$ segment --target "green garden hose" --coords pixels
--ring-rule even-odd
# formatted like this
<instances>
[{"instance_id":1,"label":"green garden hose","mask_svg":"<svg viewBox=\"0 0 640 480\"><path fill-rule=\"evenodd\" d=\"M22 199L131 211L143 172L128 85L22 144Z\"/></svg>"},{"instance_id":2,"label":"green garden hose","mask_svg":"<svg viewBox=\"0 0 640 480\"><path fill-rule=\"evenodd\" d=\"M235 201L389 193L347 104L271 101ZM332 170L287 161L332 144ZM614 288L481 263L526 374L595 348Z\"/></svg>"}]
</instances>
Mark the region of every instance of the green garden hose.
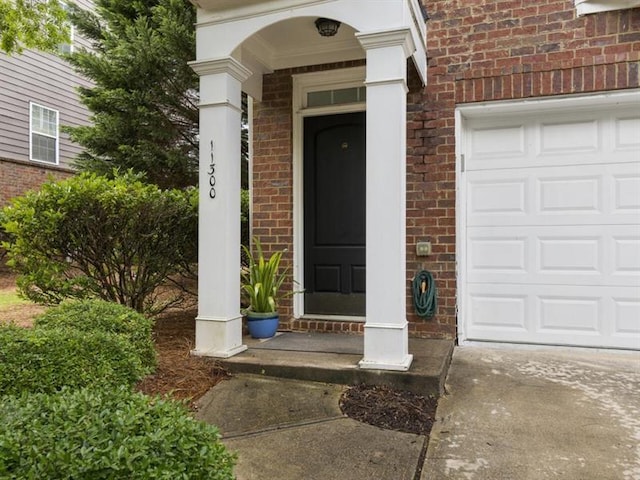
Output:
<instances>
[{"instance_id":1,"label":"green garden hose","mask_svg":"<svg viewBox=\"0 0 640 480\"><path fill-rule=\"evenodd\" d=\"M415 309L418 316L422 318L430 318L435 315L437 308L437 290L433 276L430 272L423 270L416 274L412 283L412 290Z\"/></svg>"}]
</instances>

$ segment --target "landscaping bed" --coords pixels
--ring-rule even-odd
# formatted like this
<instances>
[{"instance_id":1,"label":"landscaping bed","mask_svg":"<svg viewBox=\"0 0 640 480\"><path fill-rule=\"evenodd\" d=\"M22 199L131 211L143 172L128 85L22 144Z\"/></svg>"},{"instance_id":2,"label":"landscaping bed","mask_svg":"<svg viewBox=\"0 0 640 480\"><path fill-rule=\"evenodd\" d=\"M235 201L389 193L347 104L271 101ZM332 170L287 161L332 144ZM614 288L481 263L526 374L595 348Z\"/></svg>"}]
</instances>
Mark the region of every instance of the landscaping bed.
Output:
<instances>
[{"instance_id":1,"label":"landscaping bed","mask_svg":"<svg viewBox=\"0 0 640 480\"><path fill-rule=\"evenodd\" d=\"M195 319L197 312L193 309L167 311L157 318L153 328L155 344L158 355L158 363L156 371L142 379L136 386L136 390L149 395L169 395L174 399L187 401L194 410L196 400L218 383L230 375L212 358L192 356L189 352L195 347ZM435 418L437 399L424 397L408 392L389 389L385 387L360 385L349 387L341 399L340 406L344 414L356 420L383 428L424 435L428 435ZM26 328L32 325L34 317L42 313L46 309L28 302L6 308L0 307L0 323L11 321ZM0 293L15 289L15 277L6 270L0 270Z\"/></svg>"}]
</instances>

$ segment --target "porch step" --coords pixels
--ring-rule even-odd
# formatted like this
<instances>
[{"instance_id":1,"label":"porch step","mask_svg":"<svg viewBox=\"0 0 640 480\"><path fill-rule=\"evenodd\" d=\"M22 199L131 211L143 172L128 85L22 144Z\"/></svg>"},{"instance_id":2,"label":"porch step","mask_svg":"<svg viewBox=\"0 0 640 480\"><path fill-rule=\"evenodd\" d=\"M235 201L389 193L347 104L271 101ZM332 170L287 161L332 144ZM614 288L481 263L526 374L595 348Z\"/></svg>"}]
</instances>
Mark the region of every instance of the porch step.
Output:
<instances>
[{"instance_id":1,"label":"porch step","mask_svg":"<svg viewBox=\"0 0 640 480\"><path fill-rule=\"evenodd\" d=\"M363 336L322 333L298 333L286 332L266 340L257 340L246 337L244 340L249 349L243 353L222 361L223 365L232 373L248 373L268 376L347 385L363 384L384 385L392 388L406 390L423 395L441 395L444 391L444 385L453 350L453 340L409 339L409 352L415 356L408 372L359 369L358 364L363 355Z\"/></svg>"}]
</instances>

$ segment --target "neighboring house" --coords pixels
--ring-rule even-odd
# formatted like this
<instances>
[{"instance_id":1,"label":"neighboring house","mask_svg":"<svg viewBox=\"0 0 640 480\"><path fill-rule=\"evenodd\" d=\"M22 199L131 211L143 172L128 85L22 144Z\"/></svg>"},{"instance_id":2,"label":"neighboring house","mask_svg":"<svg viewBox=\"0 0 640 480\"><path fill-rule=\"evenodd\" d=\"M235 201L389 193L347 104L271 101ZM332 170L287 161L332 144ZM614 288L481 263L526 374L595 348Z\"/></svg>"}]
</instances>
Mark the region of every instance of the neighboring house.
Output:
<instances>
[{"instance_id":1,"label":"neighboring house","mask_svg":"<svg viewBox=\"0 0 640 480\"><path fill-rule=\"evenodd\" d=\"M0 206L5 205L12 198L32 189L36 189L51 176L62 179L72 173L72 162L82 148L74 143L59 128L64 125L72 126L83 125L88 122L89 111L80 103L76 88L80 86L90 86L89 82L75 72L67 62L57 55L35 51L25 50L22 54L6 55L0 51ZM84 41L72 32L72 44L60 45L60 53L67 53L75 48L87 46ZM87 1L78 3L86 7L90 5Z\"/></svg>"},{"instance_id":2,"label":"neighboring house","mask_svg":"<svg viewBox=\"0 0 640 480\"><path fill-rule=\"evenodd\" d=\"M243 351L237 275L240 89L253 96L253 232L269 250L287 248L286 261L292 272L289 290L297 281L306 291L282 303L283 328L306 331L364 332L363 368L406 370L411 365L407 336L484 341L640 349L640 2L635 0L458 1L378 0L198 0L197 59L192 66L201 77L201 113L200 294L195 353L225 357ZM438 311L432 319L418 318L411 302L411 278L423 268L434 273L438 290ZM319 18L341 21L336 36L319 36ZM417 243L430 242L431 254L417 256ZM216 198L209 198L209 184L215 184Z\"/></svg>"}]
</instances>

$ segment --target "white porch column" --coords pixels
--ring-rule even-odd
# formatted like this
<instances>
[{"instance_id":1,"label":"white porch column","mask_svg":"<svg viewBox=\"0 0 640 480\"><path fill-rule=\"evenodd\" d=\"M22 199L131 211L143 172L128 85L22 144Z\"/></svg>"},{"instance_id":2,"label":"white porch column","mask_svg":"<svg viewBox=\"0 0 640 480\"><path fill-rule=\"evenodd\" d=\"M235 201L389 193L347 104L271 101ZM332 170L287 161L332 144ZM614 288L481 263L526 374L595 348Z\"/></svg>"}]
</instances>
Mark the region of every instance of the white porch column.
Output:
<instances>
[{"instance_id":1,"label":"white porch column","mask_svg":"<svg viewBox=\"0 0 640 480\"><path fill-rule=\"evenodd\" d=\"M241 147L241 85L252 73L233 58L202 60L191 63L192 68L200 75L200 128L199 195L198 313L196 320L196 345L191 354L227 358L247 349L242 343L242 317L240 313L240 215Z\"/></svg>"},{"instance_id":2,"label":"white porch column","mask_svg":"<svg viewBox=\"0 0 640 480\"><path fill-rule=\"evenodd\" d=\"M366 86L367 90L366 137L367 174L366 191L366 317L364 341L364 357L359 364L362 369L408 370L413 358L408 352L408 331L406 317L407 280L406 275L406 108L407 84L406 79L407 59L415 49L409 28L378 32L357 34L358 39L366 51Z\"/></svg>"}]
</instances>

